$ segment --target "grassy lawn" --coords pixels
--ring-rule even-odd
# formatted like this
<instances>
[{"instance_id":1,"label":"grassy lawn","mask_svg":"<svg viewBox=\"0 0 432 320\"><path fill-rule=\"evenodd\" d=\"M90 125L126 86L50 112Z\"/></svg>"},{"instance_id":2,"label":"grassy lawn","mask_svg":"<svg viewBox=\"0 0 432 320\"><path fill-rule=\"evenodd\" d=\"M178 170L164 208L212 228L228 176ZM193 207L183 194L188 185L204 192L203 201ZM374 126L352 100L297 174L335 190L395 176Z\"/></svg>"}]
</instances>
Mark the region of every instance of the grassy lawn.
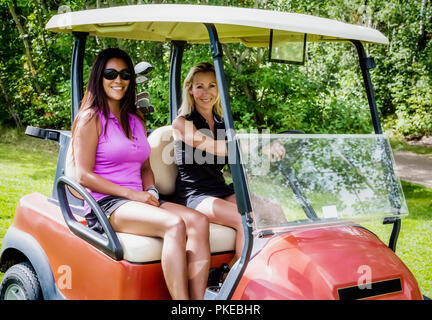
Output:
<instances>
[{"instance_id":1,"label":"grassy lawn","mask_svg":"<svg viewBox=\"0 0 432 320\"><path fill-rule=\"evenodd\" d=\"M423 294L429 297L432 297L432 248L430 244L432 243L432 189L411 183L402 181L402 185L406 199L410 215L402 220L402 225L397 244L396 251L397 254L412 272L416 278ZM379 222L374 223L363 223L361 224L374 232L383 242L387 244L392 230L392 225L383 225Z\"/></svg>"},{"instance_id":2,"label":"grassy lawn","mask_svg":"<svg viewBox=\"0 0 432 320\"><path fill-rule=\"evenodd\" d=\"M432 155L432 147L428 146L414 145L409 144L404 140L401 138L394 137L390 139L390 143L393 150L394 151L407 151L425 155Z\"/></svg>"},{"instance_id":3,"label":"grassy lawn","mask_svg":"<svg viewBox=\"0 0 432 320\"><path fill-rule=\"evenodd\" d=\"M32 192L37 191L47 196L51 195L55 172L59 147L56 143L26 136L16 130L6 130L0 128L0 247L8 227L12 224L16 206L21 197ZM4 274L0 273L0 281Z\"/></svg>"},{"instance_id":4,"label":"grassy lawn","mask_svg":"<svg viewBox=\"0 0 432 320\"><path fill-rule=\"evenodd\" d=\"M409 212L409 216L402 221L402 226L396 251L405 263L410 269L416 277L423 292L427 297L432 297L432 202L432 189L420 186L412 183L402 182L402 184L407 201Z\"/></svg>"},{"instance_id":5,"label":"grassy lawn","mask_svg":"<svg viewBox=\"0 0 432 320\"><path fill-rule=\"evenodd\" d=\"M28 137L13 130L5 130L0 128L0 247L7 228L11 225L17 203L23 195L37 191L47 196L51 194L57 159L58 147L56 143ZM402 228L397 247L397 254L405 263L417 278L423 294L432 297L432 291L432 189L404 182L402 183L410 214L402 223ZM367 225L387 244L392 227L379 224ZM3 276L0 272L0 281Z\"/></svg>"}]
</instances>

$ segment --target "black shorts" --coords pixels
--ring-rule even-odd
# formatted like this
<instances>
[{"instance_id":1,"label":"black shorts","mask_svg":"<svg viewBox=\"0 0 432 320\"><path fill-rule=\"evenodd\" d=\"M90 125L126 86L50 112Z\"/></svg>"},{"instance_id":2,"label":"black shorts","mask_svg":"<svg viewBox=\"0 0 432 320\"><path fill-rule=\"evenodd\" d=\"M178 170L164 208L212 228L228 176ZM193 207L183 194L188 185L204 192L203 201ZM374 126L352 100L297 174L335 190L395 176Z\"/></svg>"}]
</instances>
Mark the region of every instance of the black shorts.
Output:
<instances>
[{"instance_id":1,"label":"black shorts","mask_svg":"<svg viewBox=\"0 0 432 320\"><path fill-rule=\"evenodd\" d=\"M123 204L132 200L127 199L122 197L112 196L107 196L98 201L97 202L109 220L112 213ZM104 233L102 226L98 220L93 210L85 216L87 223L88 227L102 234ZM162 204L167 201L161 199L159 201L159 205L163 205Z\"/></svg>"},{"instance_id":2,"label":"black shorts","mask_svg":"<svg viewBox=\"0 0 432 320\"><path fill-rule=\"evenodd\" d=\"M187 198L185 203L184 205L192 209L196 209L197 206L205 199L209 197L213 197L223 199L235 193L233 192L228 192L224 194L219 194L215 195L211 194L204 194L192 195Z\"/></svg>"},{"instance_id":3,"label":"black shorts","mask_svg":"<svg viewBox=\"0 0 432 320\"><path fill-rule=\"evenodd\" d=\"M97 202L109 220L112 213L118 208L125 203L131 201L131 200L125 198L114 196L107 196L98 201ZM102 226L99 222L93 210L85 216L87 223L88 227L100 233L104 233Z\"/></svg>"}]
</instances>

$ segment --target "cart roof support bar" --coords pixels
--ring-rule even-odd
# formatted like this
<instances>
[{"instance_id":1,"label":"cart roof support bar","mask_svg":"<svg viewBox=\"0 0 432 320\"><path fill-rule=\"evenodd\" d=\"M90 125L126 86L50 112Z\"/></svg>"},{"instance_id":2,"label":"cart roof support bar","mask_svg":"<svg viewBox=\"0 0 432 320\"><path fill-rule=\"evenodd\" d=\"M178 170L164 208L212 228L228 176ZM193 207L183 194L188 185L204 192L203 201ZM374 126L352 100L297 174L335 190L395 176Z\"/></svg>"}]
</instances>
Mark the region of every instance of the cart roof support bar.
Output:
<instances>
[{"instance_id":1,"label":"cart roof support bar","mask_svg":"<svg viewBox=\"0 0 432 320\"><path fill-rule=\"evenodd\" d=\"M220 96L227 136L227 143L229 163L234 185L238 210L242 217L245 239L242 255L237 263L229 273L216 299L224 300L231 298L245 270L251 253L253 240L252 233L252 221L249 214L252 211L246 182L243 169L240 160L240 155L236 145L234 127L229 98L228 89L225 77L222 58L223 54L221 43L219 41L216 27L212 24L205 24L208 30L212 54L214 63L217 82Z\"/></svg>"},{"instance_id":2,"label":"cart roof support bar","mask_svg":"<svg viewBox=\"0 0 432 320\"><path fill-rule=\"evenodd\" d=\"M172 123L177 116L179 107L182 99L181 94L181 70L182 60L184 49L186 42L184 41L172 41L171 52L170 64L169 83L169 93L170 123Z\"/></svg>"},{"instance_id":3,"label":"cart roof support bar","mask_svg":"<svg viewBox=\"0 0 432 320\"><path fill-rule=\"evenodd\" d=\"M364 82L371 114L373 123L374 131L377 134L382 134L382 129L380 121L379 113L377 107L374 93L374 89L371 80L369 70L375 67L375 62L374 64L373 58L367 57L363 46L361 42L357 40L352 41L356 48L358 53L360 66Z\"/></svg>"},{"instance_id":4,"label":"cart roof support bar","mask_svg":"<svg viewBox=\"0 0 432 320\"><path fill-rule=\"evenodd\" d=\"M241 214L248 213L252 211L248 193L246 181L240 160L240 156L236 146L234 124L230 104L227 84L226 82L222 59L223 53L221 45L219 41L216 29L213 24L205 24L209 32L212 54L215 68L216 76L223 113L228 143L228 154L231 172L233 177L234 189L236 190L236 194L238 210Z\"/></svg>"},{"instance_id":5,"label":"cart roof support bar","mask_svg":"<svg viewBox=\"0 0 432 320\"><path fill-rule=\"evenodd\" d=\"M358 53L360 66L365 86L366 91L371 114L373 123L374 131L377 134L381 134L383 133L381 125L380 120L378 109L376 103L373 86L370 75L369 70L375 67L375 62L374 64L373 58L367 57L363 46L361 42L357 40L352 40L352 41L356 48ZM401 227L401 222L400 218L396 217L391 219L385 219L383 224L393 223L393 227L389 243L389 248L395 252L398 238ZM389 164L391 173L389 176L392 177L393 175L393 168L391 163ZM397 203L394 203L393 199L389 199L392 204L397 207ZM389 153L390 151L387 145L385 145L386 152ZM395 181L392 181L392 185L396 183ZM393 193L398 191L392 190Z\"/></svg>"},{"instance_id":6,"label":"cart roof support bar","mask_svg":"<svg viewBox=\"0 0 432 320\"><path fill-rule=\"evenodd\" d=\"M79 32L74 32L75 39L73 48L71 68L71 122L72 124L78 112L83 96L83 65L86 42L87 37L89 33Z\"/></svg>"}]
</instances>

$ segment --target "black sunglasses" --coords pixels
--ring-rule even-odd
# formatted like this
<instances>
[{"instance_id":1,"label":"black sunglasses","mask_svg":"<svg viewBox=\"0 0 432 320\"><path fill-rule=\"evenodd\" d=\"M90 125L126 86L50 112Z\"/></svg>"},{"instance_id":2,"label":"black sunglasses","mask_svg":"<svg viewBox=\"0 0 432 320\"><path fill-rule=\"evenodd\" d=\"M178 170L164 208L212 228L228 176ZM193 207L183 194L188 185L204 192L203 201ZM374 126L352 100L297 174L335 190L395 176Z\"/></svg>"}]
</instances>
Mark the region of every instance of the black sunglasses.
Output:
<instances>
[{"instance_id":1,"label":"black sunglasses","mask_svg":"<svg viewBox=\"0 0 432 320\"><path fill-rule=\"evenodd\" d=\"M121 76L119 77L123 80L130 80L132 76L129 70L127 69L123 69L125 70L118 71L114 69L105 69L103 72L103 77L108 80L112 80L116 79L119 74Z\"/></svg>"}]
</instances>

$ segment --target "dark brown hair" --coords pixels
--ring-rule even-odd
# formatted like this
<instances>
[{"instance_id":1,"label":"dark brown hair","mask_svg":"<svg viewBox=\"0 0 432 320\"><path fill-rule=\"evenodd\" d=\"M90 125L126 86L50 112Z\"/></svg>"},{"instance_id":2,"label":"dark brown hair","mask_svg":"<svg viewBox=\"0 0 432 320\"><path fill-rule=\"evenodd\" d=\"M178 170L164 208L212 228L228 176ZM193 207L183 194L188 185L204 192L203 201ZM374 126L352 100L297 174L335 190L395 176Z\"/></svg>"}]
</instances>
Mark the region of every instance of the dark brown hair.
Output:
<instances>
[{"instance_id":1,"label":"dark brown hair","mask_svg":"<svg viewBox=\"0 0 432 320\"><path fill-rule=\"evenodd\" d=\"M116 48L109 48L100 52L93 64L84 96L78 113L72 127L72 134L73 136L78 124L83 125L92 119L100 110L107 120L109 113L109 108L105 91L103 87L103 72L108 61L113 58L122 59L126 64L128 69L131 74L129 85L124 97L120 100L120 119L121 125L125 134L129 139L130 135L130 131L128 113L136 114L136 97L135 93L136 79L133 63L128 54L123 50Z\"/></svg>"}]
</instances>

